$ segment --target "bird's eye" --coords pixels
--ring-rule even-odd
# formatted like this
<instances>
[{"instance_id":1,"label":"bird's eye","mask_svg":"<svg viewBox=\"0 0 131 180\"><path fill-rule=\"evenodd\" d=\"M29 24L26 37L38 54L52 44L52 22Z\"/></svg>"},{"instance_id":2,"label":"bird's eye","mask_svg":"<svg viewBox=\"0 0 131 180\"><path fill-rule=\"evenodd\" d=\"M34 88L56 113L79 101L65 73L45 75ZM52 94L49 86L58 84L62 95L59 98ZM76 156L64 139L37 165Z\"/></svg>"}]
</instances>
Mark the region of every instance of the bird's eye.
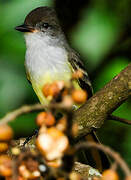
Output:
<instances>
[{"instance_id":1,"label":"bird's eye","mask_svg":"<svg viewBox=\"0 0 131 180\"><path fill-rule=\"evenodd\" d=\"M49 24L47 23L43 23L42 26L47 29L49 26Z\"/></svg>"}]
</instances>

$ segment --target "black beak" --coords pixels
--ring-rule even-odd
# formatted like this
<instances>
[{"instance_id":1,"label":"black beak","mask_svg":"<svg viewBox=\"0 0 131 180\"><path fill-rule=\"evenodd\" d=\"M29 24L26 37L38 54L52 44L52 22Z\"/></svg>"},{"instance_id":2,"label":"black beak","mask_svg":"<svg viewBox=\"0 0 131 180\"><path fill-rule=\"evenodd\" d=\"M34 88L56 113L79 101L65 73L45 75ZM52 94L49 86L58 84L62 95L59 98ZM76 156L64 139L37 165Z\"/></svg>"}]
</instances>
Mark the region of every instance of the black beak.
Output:
<instances>
[{"instance_id":1,"label":"black beak","mask_svg":"<svg viewBox=\"0 0 131 180\"><path fill-rule=\"evenodd\" d=\"M35 29L32 27L28 26L24 24L16 27L15 28L16 30L22 32L33 32Z\"/></svg>"}]
</instances>

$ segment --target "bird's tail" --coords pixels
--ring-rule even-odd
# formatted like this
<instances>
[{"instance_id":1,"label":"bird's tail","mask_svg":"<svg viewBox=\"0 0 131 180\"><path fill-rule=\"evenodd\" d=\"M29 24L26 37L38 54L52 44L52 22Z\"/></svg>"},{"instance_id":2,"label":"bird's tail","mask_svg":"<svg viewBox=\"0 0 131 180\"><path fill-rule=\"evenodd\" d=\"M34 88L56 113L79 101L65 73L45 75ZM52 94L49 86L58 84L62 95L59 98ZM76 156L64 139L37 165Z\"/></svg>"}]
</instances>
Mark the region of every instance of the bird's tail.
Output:
<instances>
[{"instance_id":1,"label":"bird's tail","mask_svg":"<svg viewBox=\"0 0 131 180\"><path fill-rule=\"evenodd\" d=\"M88 148L84 149L83 151L83 149L79 152L78 157L79 161L85 164L87 164L97 169L101 172L105 169L108 169L110 166L110 162L108 156L103 152L97 149L93 148L89 148L87 149ZM84 137L84 141L91 142L93 142L100 143L100 142L97 137L95 132L93 130L93 132L89 134ZM83 142L83 137L82 140Z\"/></svg>"}]
</instances>

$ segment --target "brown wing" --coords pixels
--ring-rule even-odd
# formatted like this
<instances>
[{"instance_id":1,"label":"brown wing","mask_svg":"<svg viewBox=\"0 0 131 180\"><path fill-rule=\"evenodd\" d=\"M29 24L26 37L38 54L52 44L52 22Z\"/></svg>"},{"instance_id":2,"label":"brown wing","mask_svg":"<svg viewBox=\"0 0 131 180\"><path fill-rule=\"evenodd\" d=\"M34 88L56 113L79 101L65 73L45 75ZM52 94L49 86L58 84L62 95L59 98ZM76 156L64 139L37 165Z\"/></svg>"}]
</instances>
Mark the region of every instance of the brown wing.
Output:
<instances>
[{"instance_id":1,"label":"brown wing","mask_svg":"<svg viewBox=\"0 0 131 180\"><path fill-rule=\"evenodd\" d=\"M80 162L81 161L90 165L95 168L99 169L100 172L105 169L108 169L110 164L109 160L106 154L96 149L89 149L79 154L78 158L80 158ZM83 73L84 74L83 78L79 79L78 78L78 82L81 88L86 90L90 98L92 96L93 92L92 86L87 73L85 69L84 65L80 59L79 53L78 55L74 50L70 50L72 51L69 54L69 61L72 66L73 70L75 71L80 69ZM82 140L94 142L100 143L99 142L94 131L93 131L89 134L88 134L84 137L82 137ZM84 152L84 156L83 158L83 154Z\"/></svg>"},{"instance_id":2,"label":"brown wing","mask_svg":"<svg viewBox=\"0 0 131 180\"><path fill-rule=\"evenodd\" d=\"M74 71L81 70L83 73L83 77L79 79L78 78L78 82L81 88L86 90L88 94L89 97L91 97L93 93L93 91L92 86L87 73L86 71L83 63L80 59L80 58L79 54L75 52L75 51L71 49L70 53L69 54L69 61Z\"/></svg>"}]
</instances>

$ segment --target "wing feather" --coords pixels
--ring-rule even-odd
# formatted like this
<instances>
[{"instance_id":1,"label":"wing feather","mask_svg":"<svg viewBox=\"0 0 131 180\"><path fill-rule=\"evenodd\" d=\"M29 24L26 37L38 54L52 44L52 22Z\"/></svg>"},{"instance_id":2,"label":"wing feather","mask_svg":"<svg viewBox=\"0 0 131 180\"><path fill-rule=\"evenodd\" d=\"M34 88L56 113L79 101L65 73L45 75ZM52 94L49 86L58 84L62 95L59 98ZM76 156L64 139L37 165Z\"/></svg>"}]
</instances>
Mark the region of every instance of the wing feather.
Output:
<instances>
[{"instance_id":1,"label":"wing feather","mask_svg":"<svg viewBox=\"0 0 131 180\"><path fill-rule=\"evenodd\" d=\"M80 58L79 54L75 52L75 51L71 49L70 53L69 54L69 61L72 67L73 71L81 70L83 73L83 77L78 79L78 82L81 88L87 91L87 92L90 98L92 96L93 92L92 86L87 73L85 69L84 65Z\"/></svg>"}]
</instances>

